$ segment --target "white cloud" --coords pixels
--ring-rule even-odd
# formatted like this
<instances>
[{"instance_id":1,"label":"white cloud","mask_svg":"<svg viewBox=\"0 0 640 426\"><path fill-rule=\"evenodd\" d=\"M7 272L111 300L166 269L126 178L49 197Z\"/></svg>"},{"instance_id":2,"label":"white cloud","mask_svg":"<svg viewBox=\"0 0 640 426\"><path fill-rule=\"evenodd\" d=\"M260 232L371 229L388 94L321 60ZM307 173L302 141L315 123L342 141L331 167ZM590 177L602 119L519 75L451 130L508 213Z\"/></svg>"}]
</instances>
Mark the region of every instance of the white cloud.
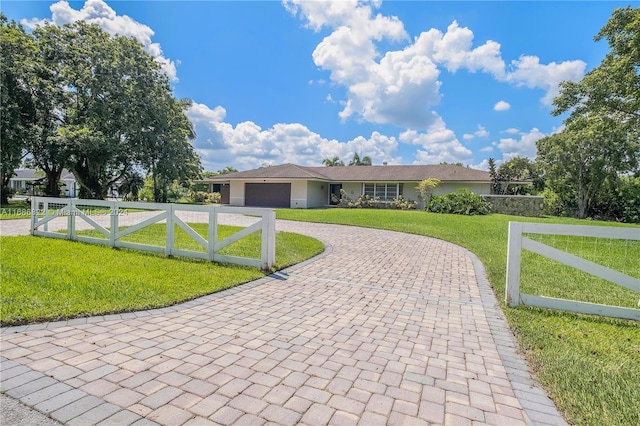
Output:
<instances>
[{"instance_id":1,"label":"white cloud","mask_svg":"<svg viewBox=\"0 0 640 426\"><path fill-rule=\"evenodd\" d=\"M489 166L488 159L484 159L484 160L477 164L471 165L470 167L474 169L487 171L489 170Z\"/></svg>"},{"instance_id":2,"label":"white cloud","mask_svg":"<svg viewBox=\"0 0 640 426\"><path fill-rule=\"evenodd\" d=\"M251 121L239 123L235 126L224 121L226 110L219 106L212 109L203 104L194 103L186 114L194 124L198 136L193 145L202 158L205 168L209 170L217 170L231 164L241 170L259 167L264 163L273 164L292 163L304 165L320 165L323 159L337 156L346 161L356 153L371 157L375 165L386 161L391 164L402 163L402 158L396 155L398 144L396 138L373 132L369 138L360 136L346 142L323 138L303 125L296 123L279 123L265 130Z\"/></svg>"},{"instance_id":3,"label":"white cloud","mask_svg":"<svg viewBox=\"0 0 640 426\"><path fill-rule=\"evenodd\" d=\"M474 134L474 136L481 138L487 137L489 136L489 132L483 126L479 125L478 124L478 129Z\"/></svg>"},{"instance_id":4,"label":"white cloud","mask_svg":"<svg viewBox=\"0 0 640 426\"><path fill-rule=\"evenodd\" d=\"M506 161L516 156L526 157L534 160L537 154L536 141L548 135L535 128L534 128L527 132L520 132L520 139L510 138L502 138L497 142L493 142L493 146L501 152L503 156L503 161Z\"/></svg>"},{"instance_id":5,"label":"white cloud","mask_svg":"<svg viewBox=\"0 0 640 426\"><path fill-rule=\"evenodd\" d=\"M484 138L489 136L489 132L483 126L479 125L478 126L478 130L475 132L471 134L467 133L468 134L463 134L463 139L467 140L471 140L477 137L480 138Z\"/></svg>"},{"instance_id":6,"label":"white cloud","mask_svg":"<svg viewBox=\"0 0 640 426\"><path fill-rule=\"evenodd\" d=\"M470 29L460 27L456 20L448 26L446 34L434 29L421 33L415 42L416 48L431 57L437 62L443 64L449 72L455 72L459 69L464 68L471 72L482 71L493 75L497 78L504 78L504 62L500 55L500 44L491 40L473 50L472 46L474 35Z\"/></svg>"},{"instance_id":7,"label":"white cloud","mask_svg":"<svg viewBox=\"0 0 640 426\"><path fill-rule=\"evenodd\" d=\"M102 0L86 0L80 11L73 9L68 2L63 0L51 5L50 9L52 16L50 20L42 20L34 19L22 21L23 25L32 28L42 25L46 22L51 22L56 25L60 26L82 20L90 24L95 24L111 35L118 35L135 38L144 46L145 50L155 58L161 65L163 70L172 81L178 81L175 62L165 57L159 44L152 42L154 31L148 26L138 22L125 15L119 15L108 5Z\"/></svg>"},{"instance_id":8,"label":"white cloud","mask_svg":"<svg viewBox=\"0 0 640 426\"><path fill-rule=\"evenodd\" d=\"M460 143L453 131L447 128L443 120L439 118L426 132L419 132L415 130L409 130L402 132L399 136L399 140L404 143L421 146L416 153L416 159L413 163L422 164L438 164L442 162L468 162L472 159L473 155L471 151Z\"/></svg>"},{"instance_id":9,"label":"white cloud","mask_svg":"<svg viewBox=\"0 0 640 426\"><path fill-rule=\"evenodd\" d=\"M569 61L565 61L561 63L552 62L546 65L540 63L538 57L522 55L518 60L511 61L511 66L514 70L508 74L507 80L518 85L530 88L541 88L547 92L541 101L546 105L551 105L553 100L559 93L559 83L566 80L577 81L585 74L586 63L580 60Z\"/></svg>"},{"instance_id":10,"label":"white cloud","mask_svg":"<svg viewBox=\"0 0 640 426\"><path fill-rule=\"evenodd\" d=\"M505 133L511 134L515 134L519 133L519 129L515 128L509 128L503 131Z\"/></svg>"},{"instance_id":11,"label":"white cloud","mask_svg":"<svg viewBox=\"0 0 640 426\"><path fill-rule=\"evenodd\" d=\"M505 101L501 100L494 105L494 110L497 111L506 111L510 109L511 105Z\"/></svg>"},{"instance_id":12,"label":"white cloud","mask_svg":"<svg viewBox=\"0 0 640 426\"><path fill-rule=\"evenodd\" d=\"M203 123L214 123L221 122L226 116L226 109L221 106L218 106L211 110L207 105L194 102L191 106L189 110L189 117L194 124Z\"/></svg>"},{"instance_id":13,"label":"white cloud","mask_svg":"<svg viewBox=\"0 0 640 426\"><path fill-rule=\"evenodd\" d=\"M522 56L507 67L501 55L501 44L491 40L473 48L474 35L471 30L453 21L444 33L436 28L421 33L400 50L378 51L378 44L382 41L398 43L409 39L401 21L396 16L385 16L373 12L382 2L339 1L323 2L295 0L285 0L284 5L289 12L301 18L309 28L318 31L323 28L332 31L316 47L312 55L316 65L330 72L330 79L347 89L345 107L338 115L344 120L355 116L370 122L424 130L436 123L439 117L432 110L440 101L439 65L452 72L464 69L470 72L482 72L490 74L498 81L545 90L543 102L548 104L558 92L558 82L565 80L577 80L583 75L586 64L581 61L567 61L560 63L541 64L536 56Z\"/></svg>"}]
</instances>

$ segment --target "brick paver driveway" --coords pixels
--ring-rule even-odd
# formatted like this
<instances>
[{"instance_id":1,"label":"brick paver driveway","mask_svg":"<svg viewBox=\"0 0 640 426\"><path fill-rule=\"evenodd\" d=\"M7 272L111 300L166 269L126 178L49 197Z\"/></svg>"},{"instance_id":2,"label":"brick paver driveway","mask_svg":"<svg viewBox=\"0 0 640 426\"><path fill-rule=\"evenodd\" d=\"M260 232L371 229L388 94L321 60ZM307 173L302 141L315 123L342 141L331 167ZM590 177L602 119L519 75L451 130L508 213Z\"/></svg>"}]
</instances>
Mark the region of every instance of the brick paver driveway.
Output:
<instances>
[{"instance_id":1,"label":"brick paver driveway","mask_svg":"<svg viewBox=\"0 0 640 426\"><path fill-rule=\"evenodd\" d=\"M410 424L564 424L552 403L530 379L478 260L467 251L455 245L425 237L351 227L278 221L278 229L303 233L319 238L328 245L324 256L261 280L166 309L2 329L2 392L62 422L72 425L107 424L278 424L341 425Z\"/></svg>"}]
</instances>

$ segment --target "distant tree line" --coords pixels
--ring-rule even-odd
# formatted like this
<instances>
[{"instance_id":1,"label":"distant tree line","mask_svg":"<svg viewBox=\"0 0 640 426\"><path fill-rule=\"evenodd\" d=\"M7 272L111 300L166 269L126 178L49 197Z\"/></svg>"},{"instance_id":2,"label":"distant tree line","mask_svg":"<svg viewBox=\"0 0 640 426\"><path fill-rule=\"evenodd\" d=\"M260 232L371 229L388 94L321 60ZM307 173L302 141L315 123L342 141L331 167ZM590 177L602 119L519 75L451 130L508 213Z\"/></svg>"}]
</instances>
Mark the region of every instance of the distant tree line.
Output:
<instances>
[{"instance_id":1,"label":"distant tree line","mask_svg":"<svg viewBox=\"0 0 640 426\"><path fill-rule=\"evenodd\" d=\"M58 181L64 167L75 175L81 198L101 199L106 197L110 189L117 185L130 192L141 186L143 171L152 178L155 201L166 201L168 187L175 181L184 181L197 177L201 171L200 159L190 142L196 134L185 113L192 101L185 99L179 100L174 97L167 77L161 70L160 64L133 38L109 35L97 26L80 21L60 27L48 23L29 33L20 25L0 14L0 68L2 113L0 122L2 145L0 179L2 186L2 202L6 203L8 183L14 172L24 161L30 166L40 168L46 175L45 194L53 196L59 195Z\"/></svg>"}]
</instances>

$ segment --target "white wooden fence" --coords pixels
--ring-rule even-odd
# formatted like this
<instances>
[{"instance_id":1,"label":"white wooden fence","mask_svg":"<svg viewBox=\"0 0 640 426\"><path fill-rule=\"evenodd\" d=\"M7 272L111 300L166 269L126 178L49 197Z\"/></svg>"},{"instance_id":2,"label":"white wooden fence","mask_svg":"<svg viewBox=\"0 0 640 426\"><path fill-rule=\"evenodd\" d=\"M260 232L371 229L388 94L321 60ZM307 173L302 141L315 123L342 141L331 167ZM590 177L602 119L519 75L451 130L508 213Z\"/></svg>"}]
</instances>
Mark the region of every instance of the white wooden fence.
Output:
<instances>
[{"instance_id":1,"label":"white wooden fence","mask_svg":"<svg viewBox=\"0 0 640 426\"><path fill-rule=\"evenodd\" d=\"M537 234L544 234L628 240L640 240L640 228L620 228L596 226L568 225L510 222L509 228L505 302L512 307L522 304L532 306L562 310L587 314L592 314L640 321L640 309L628 308L561 299L520 293L521 250L524 249L557 261L632 290L640 292L640 280L558 249L546 245L523 236L522 233ZM634 258L629 262L640 262L640 259Z\"/></svg>"},{"instance_id":2,"label":"white wooden fence","mask_svg":"<svg viewBox=\"0 0 640 426\"><path fill-rule=\"evenodd\" d=\"M163 253L168 256L183 256L255 267L268 271L275 263L275 212L270 209L221 206L213 205L188 205L73 199L63 198L32 197L31 230L32 235L66 239L76 241ZM224 248L253 233L261 231L260 259L233 256L219 253ZM166 223L166 235L164 247L121 240L126 236L157 223ZM221 216L237 215L250 216L248 226L236 233L218 242L218 226ZM202 247L203 251L188 250L175 247L175 228L176 224ZM206 238L197 233L187 222L186 217L208 224L208 234ZM100 233L102 237L95 237L78 232L78 230L94 229Z\"/></svg>"}]
</instances>

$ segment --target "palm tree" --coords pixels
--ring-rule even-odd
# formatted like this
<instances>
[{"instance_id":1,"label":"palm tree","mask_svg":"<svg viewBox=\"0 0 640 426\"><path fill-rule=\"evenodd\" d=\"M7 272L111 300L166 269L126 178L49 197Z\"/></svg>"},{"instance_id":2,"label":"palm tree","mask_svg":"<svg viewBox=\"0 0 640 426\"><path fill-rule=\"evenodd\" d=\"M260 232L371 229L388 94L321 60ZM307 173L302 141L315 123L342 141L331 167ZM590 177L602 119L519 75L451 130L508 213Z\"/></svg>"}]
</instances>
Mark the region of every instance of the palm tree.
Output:
<instances>
[{"instance_id":1,"label":"palm tree","mask_svg":"<svg viewBox=\"0 0 640 426\"><path fill-rule=\"evenodd\" d=\"M352 159L349 163L350 166L354 165L359 166L368 166L372 165L372 161L370 157L366 156L362 158L360 158L359 154L355 153L354 154Z\"/></svg>"},{"instance_id":2,"label":"palm tree","mask_svg":"<svg viewBox=\"0 0 640 426\"><path fill-rule=\"evenodd\" d=\"M228 165L230 166L227 166L223 169L219 170L217 173L221 175L226 174L228 174L238 172L238 170L234 168L235 167Z\"/></svg>"},{"instance_id":3,"label":"palm tree","mask_svg":"<svg viewBox=\"0 0 640 426\"><path fill-rule=\"evenodd\" d=\"M118 187L118 191L119 195L126 199L130 199L134 201L138 201L139 193L144 185L144 179L141 174L136 171L129 171L122 177L120 186Z\"/></svg>"},{"instance_id":4,"label":"palm tree","mask_svg":"<svg viewBox=\"0 0 640 426\"><path fill-rule=\"evenodd\" d=\"M344 163L340 160L338 156L334 156L334 157L330 159L328 158L323 159L322 163L326 166L330 167L333 166L344 166Z\"/></svg>"}]
</instances>

